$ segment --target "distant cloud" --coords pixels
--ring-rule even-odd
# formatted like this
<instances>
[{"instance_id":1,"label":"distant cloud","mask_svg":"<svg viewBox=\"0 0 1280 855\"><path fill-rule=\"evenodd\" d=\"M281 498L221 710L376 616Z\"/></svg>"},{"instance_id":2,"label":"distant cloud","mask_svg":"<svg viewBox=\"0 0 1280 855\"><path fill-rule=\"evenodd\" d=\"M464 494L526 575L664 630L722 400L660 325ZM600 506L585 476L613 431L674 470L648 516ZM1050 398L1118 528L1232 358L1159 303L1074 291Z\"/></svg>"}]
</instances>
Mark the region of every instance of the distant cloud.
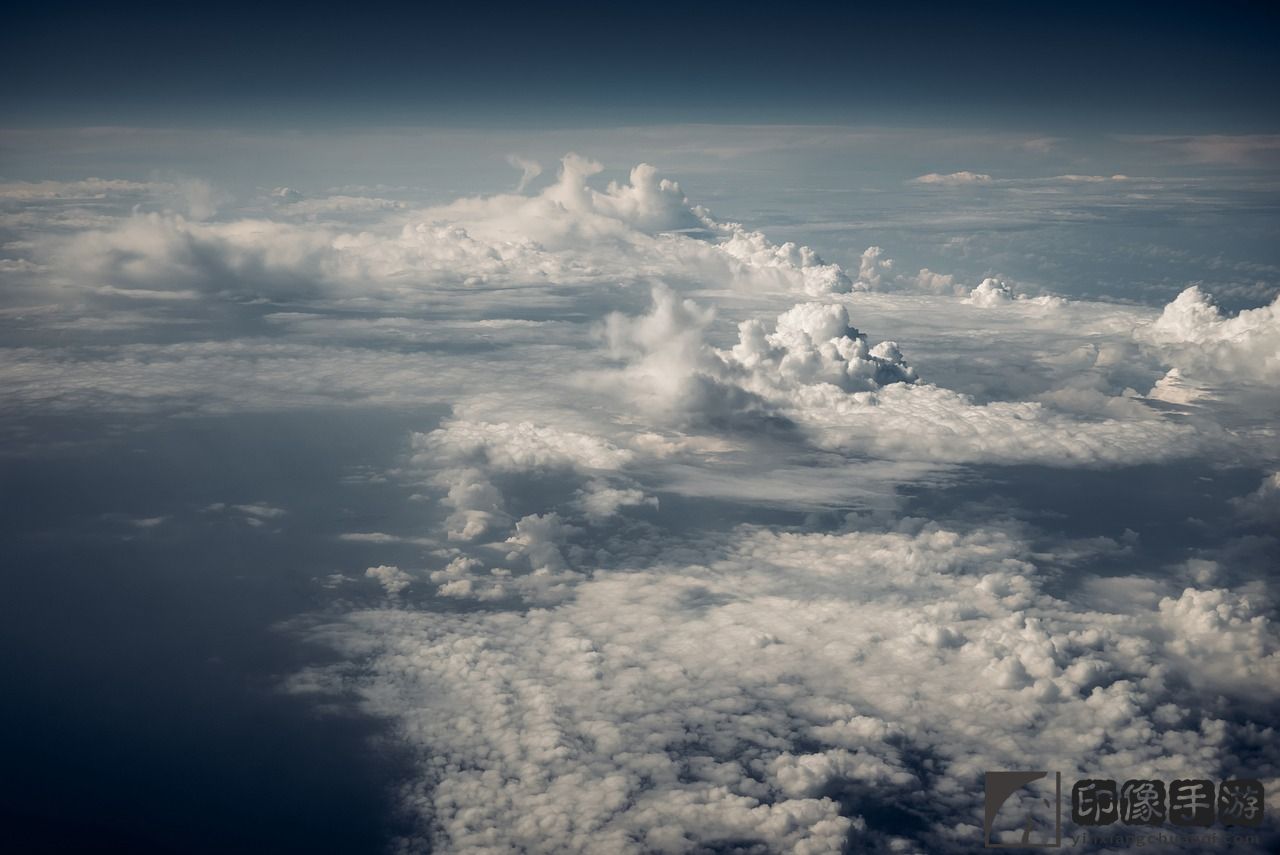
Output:
<instances>
[{"instance_id":1,"label":"distant cloud","mask_svg":"<svg viewBox=\"0 0 1280 855\"><path fill-rule=\"evenodd\" d=\"M938 186L945 187L974 185L1012 187L1024 187L1047 186L1058 184L1099 184L1111 182L1123 182L1132 180L1129 176L1121 174L1105 175L1073 174L1063 174L1040 177L996 178L988 174L962 171L948 174L929 173L910 180L909 184Z\"/></svg>"},{"instance_id":2,"label":"distant cloud","mask_svg":"<svg viewBox=\"0 0 1280 855\"><path fill-rule=\"evenodd\" d=\"M410 544L422 546L434 546L439 544L435 539L414 536L396 535L380 532L350 532L338 534L338 539L345 542L381 545L402 544Z\"/></svg>"},{"instance_id":3,"label":"distant cloud","mask_svg":"<svg viewBox=\"0 0 1280 855\"><path fill-rule=\"evenodd\" d=\"M1245 166L1274 166L1280 162L1280 134L1250 134L1238 135L1208 134L1182 136L1160 135L1120 135L1116 137L1119 141L1151 148L1175 162Z\"/></svg>"},{"instance_id":4,"label":"distant cloud","mask_svg":"<svg viewBox=\"0 0 1280 855\"><path fill-rule=\"evenodd\" d=\"M911 183L926 185L958 186L962 185L989 184L992 180L992 176L988 174L964 171L946 174L930 173L914 178Z\"/></svg>"},{"instance_id":5,"label":"distant cloud","mask_svg":"<svg viewBox=\"0 0 1280 855\"><path fill-rule=\"evenodd\" d=\"M208 505L203 509L205 513L227 514L237 518L252 527L260 528L287 515L287 510L264 503L232 504L219 502Z\"/></svg>"}]
</instances>

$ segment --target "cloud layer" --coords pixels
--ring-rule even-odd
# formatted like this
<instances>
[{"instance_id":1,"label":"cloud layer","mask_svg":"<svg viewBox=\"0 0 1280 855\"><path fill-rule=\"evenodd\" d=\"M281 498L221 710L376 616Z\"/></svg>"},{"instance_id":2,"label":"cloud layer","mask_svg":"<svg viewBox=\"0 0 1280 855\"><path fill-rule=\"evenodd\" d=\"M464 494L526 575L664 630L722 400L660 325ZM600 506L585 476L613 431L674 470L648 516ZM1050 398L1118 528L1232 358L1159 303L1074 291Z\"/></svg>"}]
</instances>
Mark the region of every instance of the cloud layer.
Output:
<instances>
[{"instance_id":1,"label":"cloud layer","mask_svg":"<svg viewBox=\"0 0 1280 855\"><path fill-rule=\"evenodd\" d=\"M982 770L1035 765L1083 776L1215 777L1245 770L1276 792L1275 708L1280 665L1270 567L1280 451L1275 430L1279 303L1228 313L1196 286L1161 307L1067 299L993 269L982 277L904 267L885 246L859 243L836 264L808 246L718 218L646 163L606 181L601 163L570 153L553 176L521 154L517 191L430 202L389 187L342 187L318 194L276 186L234 207L206 184L96 180L3 185L9 291L0 318L6 341L0 388L14 452L41 447L41 419L79 419L124 433L167 422L288 413L395 419L405 426L393 464L350 480L384 485L403 512L342 513L344 528L324 535L350 566L316 572L319 587L342 596L297 626L344 656L295 676L293 690L337 692L392 725L415 762L399 798L413 828L402 849L471 852L968 851L977 839ZM1041 193L1129 179L1065 174L1031 183L968 171L922 175L907 192L934 197L1003 190ZM263 531L301 527L300 514L250 496L204 508ZM1142 534L1117 522L1129 481L1166 485ZM133 529L177 530L176 513L128 518Z\"/></svg>"}]
</instances>

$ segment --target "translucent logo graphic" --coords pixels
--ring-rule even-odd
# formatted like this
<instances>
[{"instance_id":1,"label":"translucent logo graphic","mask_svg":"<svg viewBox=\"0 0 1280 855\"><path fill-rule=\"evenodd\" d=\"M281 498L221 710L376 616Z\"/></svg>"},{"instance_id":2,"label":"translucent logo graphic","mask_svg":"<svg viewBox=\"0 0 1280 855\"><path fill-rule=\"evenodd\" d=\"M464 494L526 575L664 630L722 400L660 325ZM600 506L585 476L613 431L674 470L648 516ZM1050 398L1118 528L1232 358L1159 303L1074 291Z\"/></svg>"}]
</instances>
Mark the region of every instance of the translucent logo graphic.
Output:
<instances>
[{"instance_id":1,"label":"translucent logo graphic","mask_svg":"<svg viewBox=\"0 0 1280 855\"><path fill-rule=\"evenodd\" d=\"M984 847L989 848L1059 848L1062 842L1061 773L1045 771L993 771L985 774Z\"/></svg>"}]
</instances>

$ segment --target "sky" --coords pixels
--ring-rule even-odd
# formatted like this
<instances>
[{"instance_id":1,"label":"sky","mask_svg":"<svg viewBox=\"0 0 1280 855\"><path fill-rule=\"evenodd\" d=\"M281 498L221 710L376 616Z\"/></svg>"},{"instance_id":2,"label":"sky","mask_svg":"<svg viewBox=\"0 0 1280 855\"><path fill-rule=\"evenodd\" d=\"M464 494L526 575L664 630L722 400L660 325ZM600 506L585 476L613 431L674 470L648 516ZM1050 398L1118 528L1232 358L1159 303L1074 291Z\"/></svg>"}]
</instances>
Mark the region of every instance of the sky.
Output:
<instances>
[{"instance_id":1,"label":"sky","mask_svg":"<svg viewBox=\"0 0 1280 855\"><path fill-rule=\"evenodd\" d=\"M1064 844L1085 852L1123 851L1070 818L1072 785L1084 779L1258 781L1266 810L1257 828L1215 824L1207 846L1168 824L1149 851L1275 852L1280 673L1275 567L1280 566L1280 135L1274 101L1276 15L1266 4L1143 4L664 8L112 7L51 3L12 12L0 54L0 679L0 817L22 852L740 853L970 852L983 846L987 771L1051 770L1063 779ZM995 839L1050 839L1053 819L1032 787L996 812Z\"/></svg>"},{"instance_id":2,"label":"sky","mask_svg":"<svg viewBox=\"0 0 1280 855\"><path fill-rule=\"evenodd\" d=\"M58 124L243 122L358 126L370 123L528 124L697 122L891 123L896 125L1021 126L1139 132L1274 132L1277 14L1273 4L1255 2L1073 3L986 2L971 6L912 1L892 4L811 4L737 3L730 7L681 4L411 4L378 2L359 5L273 4L170 5L57 2L23 5L11 11L3 42L1 110L8 121Z\"/></svg>"}]
</instances>

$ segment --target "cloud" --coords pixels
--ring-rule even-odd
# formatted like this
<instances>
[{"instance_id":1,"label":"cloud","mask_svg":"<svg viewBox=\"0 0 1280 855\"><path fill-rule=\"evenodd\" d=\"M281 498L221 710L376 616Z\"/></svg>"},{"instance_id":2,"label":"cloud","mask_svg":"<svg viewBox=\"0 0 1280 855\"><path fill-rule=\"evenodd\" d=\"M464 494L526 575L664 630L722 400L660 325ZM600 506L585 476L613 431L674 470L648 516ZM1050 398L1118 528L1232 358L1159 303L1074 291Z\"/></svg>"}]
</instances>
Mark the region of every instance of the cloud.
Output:
<instances>
[{"instance_id":1,"label":"cloud","mask_svg":"<svg viewBox=\"0 0 1280 855\"><path fill-rule=\"evenodd\" d=\"M656 290L651 312L633 319L612 315L605 324L611 352L629 363L621 375L631 400L649 412L711 424L749 424L780 420L799 426L818 447L906 460L960 462L1032 462L1053 465L1115 466L1189 453L1202 441L1193 427L1160 420L1153 411L1145 418L1078 420L1031 402L993 402L981 405L951 390L920 382L894 341L870 346L850 322L843 304L801 304L779 316L773 331L756 319L739 324L738 343L725 351L705 345L701 333L711 318L690 301L680 301L668 291Z\"/></svg>"},{"instance_id":2,"label":"cloud","mask_svg":"<svg viewBox=\"0 0 1280 855\"><path fill-rule=\"evenodd\" d=\"M1032 298L1022 294L1017 294L1010 285L994 277L987 277L975 288L971 291L964 301L973 305L985 308L1005 306L1018 302L1046 307L1063 306L1065 302L1061 297L1046 295Z\"/></svg>"},{"instance_id":3,"label":"cloud","mask_svg":"<svg viewBox=\"0 0 1280 855\"><path fill-rule=\"evenodd\" d=\"M943 186L955 186L988 184L992 182L992 176L988 174L964 171L947 174L929 173L912 179L910 183L922 185Z\"/></svg>"},{"instance_id":4,"label":"cloud","mask_svg":"<svg viewBox=\"0 0 1280 855\"><path fill-rule=\"evenodd\" d=\"M382 532L349 532L337 535L339 540L352 543L362 543L384 545L405 543L423 546L433 546L438 545L437 541L431 538L390 534Z\"/></svg>"},{"instance_id":5,"label":"cloud","mask_svg":"<svg viewBox=\"0 0 1280 855\"><path fill-rule=\"evenodd\" d=\"M707 222L728 237L717 246L722 252L748 265L749 275L759 276L761 272L777 275L779 286L811 295L849 292L855 285L839 265L828 264L811 248L790 242L779 245L771 243L762 232L745 230L738 224L718 224Z\"/></svg>"},{"instance_id":6,"label":"cloud","mask_svg":"<svg viewBox=\"0 0 1280 855\"><path fill-rule=\"evenodd\" d=\"M1123 135L1116 138L1124 142L1150 148L1178 163L1221 164L1235 166L1270 166L1280 161L1280 135L1270 134L1247 134L1237 135L1215 134L1184 136L1138 135Z\"/></svg>"},{"instance_id":7,"label":"cloud","mask_svg":"<svg viewBox=\"0 0 1280 855\"><path fill-rule=\"evenodd\" d=\"M445 460L453 462L475 462L497 471L516 472L556 468L567 468L585 470L617 470L634 459L634 453L590 435L527 422L515 423L464 422L455 420L432 432L413 436L414 461L421 462Z\"/></svg>"},{"instance_id":8,"label":"cloud","mask_svg":"<svg viewBox=\"0 0 1280 855\"><path fill-rule=\"evenodd\" d=\"M1273 472L1264 478L1258 488L1250 494L1232 500L1232 504L1238 514L1246 520L1262 524L1271 524L1280 521L1280 472Z\"/></svg>"},{"instance_id":9,"label":"cloud","mask_svg":"<svg viewBox=\"0 0 1280 855\"><path fill-rule=\"evenodd\" d=\"M538 162L512 153L507 158L507 162L512 166L521 170L522 174L515 192L522 193L528 186L530 182L542 173L542 167Z\"/></svg>"},{"instance_id":10,"label":"cloud","mask_svg":"<svg viewBox=\"0 0 1280 855\"><path fill-rule=\"evenodd\" d=\"M1202 690L1257 703L1274 702L1280 676L1276 628L1250 602L1220 588L1171 591L1147 607L1117 600L1109 610L1091 610L1047 593L1027 544L998 529L955 530L926 526L897 532L793 534L746 528L693 554L593 576L560 606L523 613L452 615L380 610L354 613L314 635L349 652L377 650L367 671L318 677L358 685L370 713L394 717L404 738L432 758L402 797L421 835L404 844L459 851L524 848L533 851L695 851L729 840L771 851L826 852L843 847L969 851L982 832L976 825L983 769L1017 767L1028 755L1065 776L1212 777L1232 767L1232 745L1251 739L1248 728L1199 705ZM537 519L521 535L547 554L541 562L554 574L554 519ZM920 818L912 827L893 822L889 805ZM1276 775L1278 757L1270 751L1265 766L1251 766L1263 777Z\"/></svg>"},{"instance_id":11,"label":"cloud","mask_svg":"<svg viewBox=\"0 0 1280 855\"><path fill-rule=\"evenodd\" d=\"M398 597L413 581L411 576L394 565L381 565L373 567L369 567L365 572L366 577L373 579L381 585L389 596Z\"/></svg>"},{"instance_id":12,"label":"cloud","mask_svg":"<svg viewBox=\"0 0 1280 855\"><path fill-rule=\"evenodd\" d=\"M114 179L89 178L76 181L62 181L14 182L0 183L0 199L21 202L39 202L55 200L89 200L104 199L114 196L143 196L154 191L158 185L153 182L142 182Z\"/></svg>"},{"instance_id":13,"label":"cloud","mask_svg":"<svg viewBox=\"0 0 1280 855\"><path fill-rule=\"evenodd\" d=\"M277 188L291 195L274 197L283 201L276 210L285 216L323 217L328 216L351 217L365 216L381 212L402 210L407 207L406 203L395 200L364 196L334 195L316 198L303 198L297 193L286 188Z\"/></svg>"},{"instance_id":14,"label":"cloud","mask_svg":"<svg viewBox=\"0 0 1280 855\"><path fill-rule=\"evenodd\" d=\"M606 318L605 333L612 356L630 362L625 375L639 396L666 411L714 421L757 412L762 415L784 404L797 387L828 383L843 391L867 390L898 382L912 382L916 377L892 341L869 346L861 333L850 325L846 308L840 304L802 303L779 315L772 331L758 319L739 323L738 343L729 350L712 349L703 342L703 331L712 316L689 300L679 300L670 290L655 289L650 313L631 318L615 313Z\"/></svg>"},{"instance_id":15,"label":"cloud","mask_svg":"<svg viewBox=\"0 0 1280 855\"><path fill-rule=\"evenodd\" d=\"M1013 301L1014 297L1012 290L1004 283L994 278L986 278L972 291L965 301L985 308L1009 303Z\"/></svg>"},{"instance_id":16,"label":"cloud","mask_svg":"<svg viewBox=\"0 0 1280 855\"><path fill-rule=\"evenodd\" d=\"M189 215L152 211L103 220L64 239L42 238L39 257L53 267L63 286L158 292L177 289L218 296L247 294L277 299L314 298L422 302L426 286L498 283L522 286L597 283L660 276L684 278L694 274L740 289L789 289L811 294L848 291L852 281L839 266L824 262L811 248L790 243L777 245L735 223L721 223L687 200L679 185L645 163L631 169L628 183L611 182L601 191L588 184L603 166L572 153L563 159L557 180L533 196L514 194L465 199L437 208L406 210L403 202L372 197L340 195L309 199L287 188L277 188L272 211L278 217L205 222L212 202L186 205ZM320 219L358 221L358 230L319 223ZM174 185L191 197L196 184ZM103 191L125 189L108 182ZM73 192L46 187L42 193Z\"/></svg>"},{"instance_id":17,"label":"cloud","mask_svg":"<svg viewBox=\"0 0 1280 855\"><path fill-rule=\"evenodd\" d=\"M596 524L601 524L617 514L621 508L647 506L655 508L659 507L659 501L638 488L621 488L613 486L607 482L598 480L589 482L579 493L577 503L589 521Z\"/></svg>"},{"instance_id":18,"label":"cloud","mask_svg":"<svg viewBox=\"0 0 1280 855\"><path fill-rule=\"evenodd\" d=\"M270 505L264 502L241 504L229 504L222 502L217 502L204 507L203 512L229 515L254 528L262 528L270 522L279 520L288 514L285 509Z\"/></svg>"},{"instance_id":19,"label":"cloud","mask_svg":"<svg viewBox=\"0 0 1280 855\"><path fill-rule=\"evenodd\" d=\"M1122 174L1098 175L1071 173L1039 177L997 178L987 174L963 171L948 174L930 173L911 180L909 184L939 187L954 187L975 185L982 186L1013 188L1025 190L1038 188L1044 188L1051 191L1057 185L1101 184L1132 181L1132 177Z\"/></svg>"},{"instance_id":20,"label":"cloud","mask_svg":"<svg viewBox=\"0 0 1280 855\"><path fill-rule=\"evenodd\" d=\"M634 452L589 435L525 422L516 424L454 421L432 432L413 434L411 464L431 470L430 482L446 491L443 501L452 511L448 521L450 540L474 541L494 528L510 524L505 497L492 480L497 474L530 473L564 470L597 475L621 469L634 459Z\"/></svg>"},{"instance_id":21,"label":"cloud","mask_svg":"<svg viewBox=\"0 0 1280 855\"><path fill-rule=\"evenodd\" d=\"M1228 378L1271 384L1280 380L1280 298L1265 306L1240 312L1233 317L1227 317L1198 286L1191 286L1165 307L1158 319L1138 332L1140 339L1154 345L1164 357L1182 371L1212 381Z\"/></svg>"}]
</instances>

